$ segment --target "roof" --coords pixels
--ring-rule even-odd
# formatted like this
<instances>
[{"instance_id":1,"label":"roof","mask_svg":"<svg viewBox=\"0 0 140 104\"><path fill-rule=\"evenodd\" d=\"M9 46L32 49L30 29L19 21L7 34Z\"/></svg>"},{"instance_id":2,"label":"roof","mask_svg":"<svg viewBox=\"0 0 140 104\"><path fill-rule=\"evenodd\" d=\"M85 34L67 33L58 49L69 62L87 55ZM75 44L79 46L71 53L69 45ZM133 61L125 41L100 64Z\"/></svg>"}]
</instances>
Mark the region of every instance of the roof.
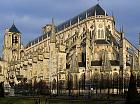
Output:
<instances>
[{"instance_id":1,"label":"roof","mask_svg":"<svg viewBox=\"0 0 140 104\"><path fill-rule=\"evenodd\" d=\"M98 15L105 15L105 12L103 8L98 4L96 4L96 5L90 8L76 16L68 20L57 26L56 25L55 31L58 32L64 30L64 29L69 27L70 26L75 24L78 23L78 20L81 21L89 17L94 16L95 16L95 12L97 16ZM41 36L28 43L26 47L30 47L30 46L35 44L39 42L40 41L36 42L34 41L37 40L41 37L44 37L42 38L43 40L48 36L46 35L50 36L51 34L51 32L47 32L49 33L44 34ZM108 16L107 13L106 15Z\"/></svg>"},{"instance_id":2,"label":"roof","mask_svg":"<svg viewBox=\"0 0 140 104\"><path fill-rule=\"evenodd\" d=\"M14 23L9 30L9 32L11 32L20 33L20 32L16 27Z\"/></svg>"},{"instance_id":3,"label":"roof","mask_svg":"<svg viewBox=\"0 0 140 104\"><path fill-rule=\"evenodd\" d=\"M78 17L80 22L81 21L87 18L88 17L95 16L95 11L96 13L96 15L105 15L105 12L102 7L98 4L96 4L96 5L92 7L78 15L69 20L68 20L65 22L61 24L56 27L56 31L58 32L64 29L65 28L69 27L71 23L71 25L72 25L77 23L78 21Z\"/></svg>"},{"instance_id":4,"label":"roof","mask_svg":"<svg viewBox=\"0 0 140 104\"><path fill-rule=\"evenodd\" d=\"M95 5L94 10L94 13L96 9L96 15L105 15L105 12L103 8L102 8L99 4ZM107 14L106 13L106 15L107 15Z\"/></svg>"},{"instance_id":5,"label":"roof","mask_svg":"<svg viewBox=\"0 0 140 104\"><path fill-rule=\"evenodd\" d=\"M100 39L101 40L96 40L95 43L98 44L109 44L106 40Z\"/></svg>"}]
</instances>

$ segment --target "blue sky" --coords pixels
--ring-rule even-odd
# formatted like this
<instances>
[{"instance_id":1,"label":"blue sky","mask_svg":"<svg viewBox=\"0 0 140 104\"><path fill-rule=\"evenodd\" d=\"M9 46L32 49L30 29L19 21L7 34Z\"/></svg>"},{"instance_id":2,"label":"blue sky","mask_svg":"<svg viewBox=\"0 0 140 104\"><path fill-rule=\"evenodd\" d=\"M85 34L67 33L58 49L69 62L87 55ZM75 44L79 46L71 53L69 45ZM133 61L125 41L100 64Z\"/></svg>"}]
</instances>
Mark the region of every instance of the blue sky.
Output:
<instances>
[{"instance_id":1,"label":"blue sky","mask_svg":"<svg viewBox=\"0 0 140 104\"><path fill-rule=\"evenodd\" d=\"M28 41L32 40L40 35L41 35L41 27L42 27L46 24L51 22L51 18L54 18L55 22L57 25L75 16L81 12L97 4L97 0L1 0L0 5L0 45L1 43L0 49L2 49L3 40L4 34L5 29L11 27L14 19L15 23L15 24L22 34L22 43L26 44ZM111 15L113 11L113 13L115 17L116 23L116 27L119 29L123 24L125 34L128 39L134 44L137 46L138 42L138 34L140 31L140 0L100 0L99 4L100 4L102 8L103 8Z\"/></svg>"}]
</instances>

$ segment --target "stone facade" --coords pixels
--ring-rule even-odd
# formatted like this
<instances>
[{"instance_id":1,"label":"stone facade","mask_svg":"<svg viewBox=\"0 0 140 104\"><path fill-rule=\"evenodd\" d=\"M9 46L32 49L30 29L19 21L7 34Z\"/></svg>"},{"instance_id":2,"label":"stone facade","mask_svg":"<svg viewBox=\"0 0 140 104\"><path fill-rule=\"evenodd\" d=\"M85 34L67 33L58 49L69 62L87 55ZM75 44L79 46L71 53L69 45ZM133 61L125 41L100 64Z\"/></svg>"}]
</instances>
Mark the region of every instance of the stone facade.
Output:
<instances>
[{"instance_id":1,"label":"stone facade","mask_svg":"<svg viewBox=\"0 0 140 104\"><path fill-rule=\"evenodd\" d=\"M121 31L117 31L115 27L115 21L113 16L109 16L100 6L99 3L93 7L73 18L57 26L55 26L54 22L48 24L42 28L43 34L37 38L31 41L24 46L21 43L21 34L15 26L14 23L11 28L6 30L4 37L3 55L3 59L2 63L6 63L6 67L2 68L7 72L3 74L5 79L3 80L8 80L10 82L14 82L15 84L20 83L21 80L26 80L27 82L31 82L43 80L47 82L51 89L56 89L57 83L61 83L62 87L66 87L69 79L73 80L72 81L73 88L77 88L81 84L79 82L83 80L83 76L86 82L91 81L95 82L102 78L107 79L105 78L112 79L119 78L120 76L124 79L129 77L132 72L138 79L140 76L140 44L138 49L124 37L123 27ZM1 65L5 64L0 64Z\"/></svg>"}]
</instances>

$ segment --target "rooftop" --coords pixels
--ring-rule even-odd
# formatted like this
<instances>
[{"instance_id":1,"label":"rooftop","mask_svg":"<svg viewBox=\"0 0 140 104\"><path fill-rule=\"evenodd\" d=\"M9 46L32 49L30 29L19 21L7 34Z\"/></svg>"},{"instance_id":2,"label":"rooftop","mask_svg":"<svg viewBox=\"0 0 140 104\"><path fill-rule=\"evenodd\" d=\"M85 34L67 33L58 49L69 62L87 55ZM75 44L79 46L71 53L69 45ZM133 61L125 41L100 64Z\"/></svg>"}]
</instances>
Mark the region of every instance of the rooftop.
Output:
<instances>
[{"instance_id":1,"label":"rooftop","mask_svg":"<svg viewBox=\"0 0 140 104\"><path fill-rule=\"evenodd\" d=\"M16 27L14 23L13 24L9 30L9 32L11 32L20 33L20 32Z\"/></svg>"},{"instance_id":2,"label":"rooftop","mask_svg":"<svg viewBox=\"0 0 140 104\"><path fill-rule=\"evenodd\" d=\"M105 12L103 8L98 4L96 4L96 5L90 8L76 16L59 25L55 28L57 33L58 32L59 32L65 29L65 28L69 28L68 27L77 23L79 22L77 21L81 21L89 17L94 16L96 15L94 14L99 15L105 15ZM30 47L30 46L35 44L47 38L47 36L50 36L51 34L51 32L47 32L49 33L44 34L37 38L29 42L26 47Z\"/></svg>"}]
</instances>

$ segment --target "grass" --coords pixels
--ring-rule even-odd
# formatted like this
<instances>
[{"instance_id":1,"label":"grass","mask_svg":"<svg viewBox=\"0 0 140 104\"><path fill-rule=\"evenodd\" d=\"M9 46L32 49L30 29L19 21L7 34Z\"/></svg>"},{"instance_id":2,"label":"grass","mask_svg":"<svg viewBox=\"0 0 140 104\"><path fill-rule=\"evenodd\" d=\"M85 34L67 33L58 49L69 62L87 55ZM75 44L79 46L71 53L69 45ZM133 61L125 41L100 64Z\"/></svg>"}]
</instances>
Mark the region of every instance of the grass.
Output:
<instances>
[{"instance_id":1,"label":"grass","mask_svg":"<svg viewBox=\"0 0 140 104\"><path fill-rule=\"evenodd\" d=\"M90 101L86 101L82 100L84 101L78 100L66 100L56 99L52 99L48 101L50 102L46 104L124 104L124 102L122 101L120 101L108 103L108 101L97 101L93 100L93 101L88 100ZM3 98L0 98L0 104L36 104L34 98L26 97L7 97ZM40 104L45 104L45 98L42 97L40 101Z\"/></svg>"},{"instance_id":2,"label":"grass","mask_svg":"<svg viewBox=\"0 0 140 104\"><path fill-rule=\"evenodd\" d=\"M32 99L28 99L26 98L22 99L24 98L14 97L6 97L4 98L0 98L0 104L35 104L35 101Z\"/></svg>"}]
</instances>

